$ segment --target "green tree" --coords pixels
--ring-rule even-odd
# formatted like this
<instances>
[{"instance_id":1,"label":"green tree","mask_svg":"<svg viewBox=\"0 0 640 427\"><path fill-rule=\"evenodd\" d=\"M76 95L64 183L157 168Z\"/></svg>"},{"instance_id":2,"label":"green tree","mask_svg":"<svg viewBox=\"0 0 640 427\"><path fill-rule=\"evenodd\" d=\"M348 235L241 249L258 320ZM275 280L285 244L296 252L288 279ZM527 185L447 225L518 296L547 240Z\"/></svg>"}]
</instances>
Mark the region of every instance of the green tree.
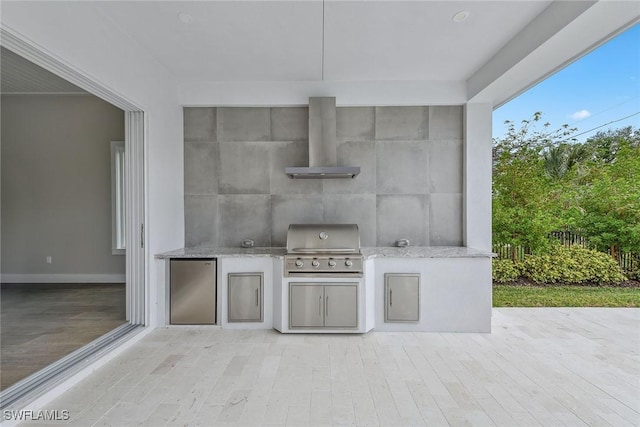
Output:
<instances>
[{"instance_id":1,"label":"green tree","mask_svg":"<svg viewBox=\"0 0 640 427\"><path fill-rule=\"evenodd\" d=\"M640 252L640 130L630 127L600 132L583 143L577 143L571 135L576 131L566 125L552 132L547 123L541 125L542 113L536 112L531 120L523 120L518 129L512 121L506 121L506 136L494 139L493 164L493 242L528 248L531 253L544 253L549 247L549 232L566 228L582 233L595 248L615 254L619 251Z\"/></svg>"},{"instance_id":2,"label":"green tree","mask_svg":"<svg viewBox=\"0 0 640 427\"><path fill-rule=\"evenodd\" d=\"M602 250L609 250L614 256L618 250L640 252L640 146L637 141L624 137L623 131L616 140L611 140L609 132L605 141L594 138L586 143L599 147L616 147L613 149L600 152L597 158L590 162L586 184L581 187L579 201L580 211L575 220L577 226L583 230L590 243Z\"/></svg>"},{"instance_id":3,"label":"green tree","mask_svg":"<svg viewBox=\"0 0 640 427\"><path fill-rule=\"evenodd\" d=\"M618 152L623 145L637 148L640 147L640 131L630 126L623 128L598 132L592 137L588 138L584 145L593 155L593 160L597 162L612 163L616 158Z\"/></svg>"},{"instance_id":4,"label":"green tree","mask_svg":"<svg viewBox=\"0 0 640 427\"><path fill-rule=\"evenodd\" d=\"M575 130L565 125L551 132L549 123L542 124L542 129L539 129L542 113L536 112L531 120L523 120L518 129L512 121L506 121L507 131L504 137L494 139L493 162L493 207L492 216L494 241L512 246L523 246L533 253L544 251L549 245L548 234L559 226L561 222L557 214L561 209L561 200L557 195L552 177L546 171L544 154L558 145L558 141L571 140L570 136ZM515 251L511 256L515 259Z\"/></svg>"},{"instance_id":5,"label":"green tree","mask_svg":"<svg viewBox=\"0 0 640 427\"><path fill-rule=\"evenodd\" d=\"M494 163L512 158L527 157L532 153L538 154L544 150L557 145L558 141L576 142L571 136L577 129L571 128L566 124L555 130L550 130L550 123L546 122L541 124L542 116L542 112L535 112L531 119L521 120L519 128L516 128L515 122L509 120L505 121L506 129L505 135L500 138L494 138L493 143L493 157Z\"/></svg>"},{"instance_id":6,"label":"green tree","mask_svg":"<svg viewBox=\"0 0 640 427\"><path fill-rule=\"evenodd\" d=\"M547 149L542 153L544 161L544 168L547 175L555 180L559 180L563 178L576 166L590 157L592 152L591 148L583 144L572 144L562 143L556 146L553 146Z\"/></svg>"}]
</instances>

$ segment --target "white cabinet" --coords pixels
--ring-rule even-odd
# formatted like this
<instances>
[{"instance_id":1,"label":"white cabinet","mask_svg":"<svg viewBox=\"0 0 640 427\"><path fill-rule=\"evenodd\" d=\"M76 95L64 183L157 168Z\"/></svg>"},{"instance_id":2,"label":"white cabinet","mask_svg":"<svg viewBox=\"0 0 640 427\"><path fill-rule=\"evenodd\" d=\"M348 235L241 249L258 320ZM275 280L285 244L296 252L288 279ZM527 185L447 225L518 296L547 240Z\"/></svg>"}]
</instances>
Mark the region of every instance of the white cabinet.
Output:
<instances>
[{"instance_id":1,"label":"white cabinet","mask_svg":"<svg viewBox=\"0 0 640 427\"><path fill-rule=\"evenodd\" d=\"M358 309L357 298L357 284L341 283L322 284L314 283L291 283L289 295L290 323L290 328L357 328Z\"/></svg>"},{"instance_id":2,"label":"white cabinet","mask_svg":"<svg viewBox=\"0 0 640 427\"><path fill-rule=\"evenodd\" d=\"M420 314L419 306L420 296L420 274L388 273L385 276L385 322L418 322Z\"/></svg>"},{"instance_id":3,"label":"white cabinet","mask_svg":"<svg viewBox=\"0 0 640 427\"><path fill-rule=\"evenodd\" d=\"M263 318L263 273L228 273L228 322L262 322Z\"/></svg>"}]
</instances>

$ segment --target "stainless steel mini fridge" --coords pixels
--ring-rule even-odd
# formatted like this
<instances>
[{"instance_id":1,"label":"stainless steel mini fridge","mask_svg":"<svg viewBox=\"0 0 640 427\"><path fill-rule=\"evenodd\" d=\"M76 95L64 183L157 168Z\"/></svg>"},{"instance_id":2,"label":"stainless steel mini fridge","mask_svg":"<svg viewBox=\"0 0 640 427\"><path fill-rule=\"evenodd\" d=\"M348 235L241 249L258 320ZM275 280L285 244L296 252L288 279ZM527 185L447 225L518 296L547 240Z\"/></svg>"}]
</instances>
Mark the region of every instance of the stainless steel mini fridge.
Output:
<instances>
[{"instance_id":1,"label":"stainless steel mini fridge","mask_svg":"<svg viewBox=\"0 0 640 427\"><path fill-rule=\"evenodd\" d=\"M216 324L216 259L172 259L170 263L170 324Z\"/></svg>"}]
</instances>

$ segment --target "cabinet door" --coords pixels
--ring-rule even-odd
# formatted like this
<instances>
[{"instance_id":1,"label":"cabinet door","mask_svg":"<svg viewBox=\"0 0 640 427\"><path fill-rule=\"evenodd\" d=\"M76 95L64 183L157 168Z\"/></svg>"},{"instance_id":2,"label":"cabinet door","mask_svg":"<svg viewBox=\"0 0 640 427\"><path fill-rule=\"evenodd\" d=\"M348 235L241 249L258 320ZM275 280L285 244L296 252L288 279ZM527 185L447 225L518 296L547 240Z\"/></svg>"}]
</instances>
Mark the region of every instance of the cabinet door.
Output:
<instances>
[{"instance_id":1,"label":"cabinet door","mask_svg":"<svg viewBox=\"0 0 640 427\"><path fill-rule=\"evenodd\" d=\"M385 275L385 322L415 322L419 321L419 274L408 274L390 273Z\"/></svg>"},{"instance_id":2,"label":"cabinet door","mask_svg":"<svg viewBox=\"0 0 640 427\"><path fill-rule=\"evenodd\" d=\"M263 321L262 298L263 273L230 273L228 276L228 322L259 322Z\"/></svg>"},{"instance_id":3,"label":"cabinet door","mask_svg":"<svg viewBox=\"0 0 640 427\"><path fill-rule=\"evenodd\" d=\"M357 328L357 315L358 311L357 302L357 285L345 284L334 284L330 285L325 285L324 289L325 305L325 318L324 327L353 328Z\"/></svg>"},{"instance_id":4,"label":"cabinet door","mask_svg":"<svg viewBox=\"0 0 640 427\"><path fill-rule=\"evenodd\" d=\"M291 283L290 286L290 328L303 327L322 327L324 323L324 294L322 285L298 284Z\"/></svg>"}]
</instances>

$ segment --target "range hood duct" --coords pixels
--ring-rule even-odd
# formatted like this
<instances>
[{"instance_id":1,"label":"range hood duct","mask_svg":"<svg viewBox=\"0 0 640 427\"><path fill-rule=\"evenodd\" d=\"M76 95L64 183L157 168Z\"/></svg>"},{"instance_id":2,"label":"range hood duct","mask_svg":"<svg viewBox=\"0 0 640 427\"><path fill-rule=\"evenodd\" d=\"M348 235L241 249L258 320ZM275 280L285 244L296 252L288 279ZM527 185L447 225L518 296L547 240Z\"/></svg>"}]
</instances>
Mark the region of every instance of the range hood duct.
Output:
<instances>
[{"instance_id":1,"label":"range hood duct","mask_svg":"<svg viewBox=\"0 0 640 427\"><path fill-rule=\"evenodd\" d=\"M285 172L291 179L319 179L342 178L353 178L360 173L360 167L348 166L337 166L336 123L336 97L309 97L309 167L286 167Z\"/></svg>"}]
</instances>

